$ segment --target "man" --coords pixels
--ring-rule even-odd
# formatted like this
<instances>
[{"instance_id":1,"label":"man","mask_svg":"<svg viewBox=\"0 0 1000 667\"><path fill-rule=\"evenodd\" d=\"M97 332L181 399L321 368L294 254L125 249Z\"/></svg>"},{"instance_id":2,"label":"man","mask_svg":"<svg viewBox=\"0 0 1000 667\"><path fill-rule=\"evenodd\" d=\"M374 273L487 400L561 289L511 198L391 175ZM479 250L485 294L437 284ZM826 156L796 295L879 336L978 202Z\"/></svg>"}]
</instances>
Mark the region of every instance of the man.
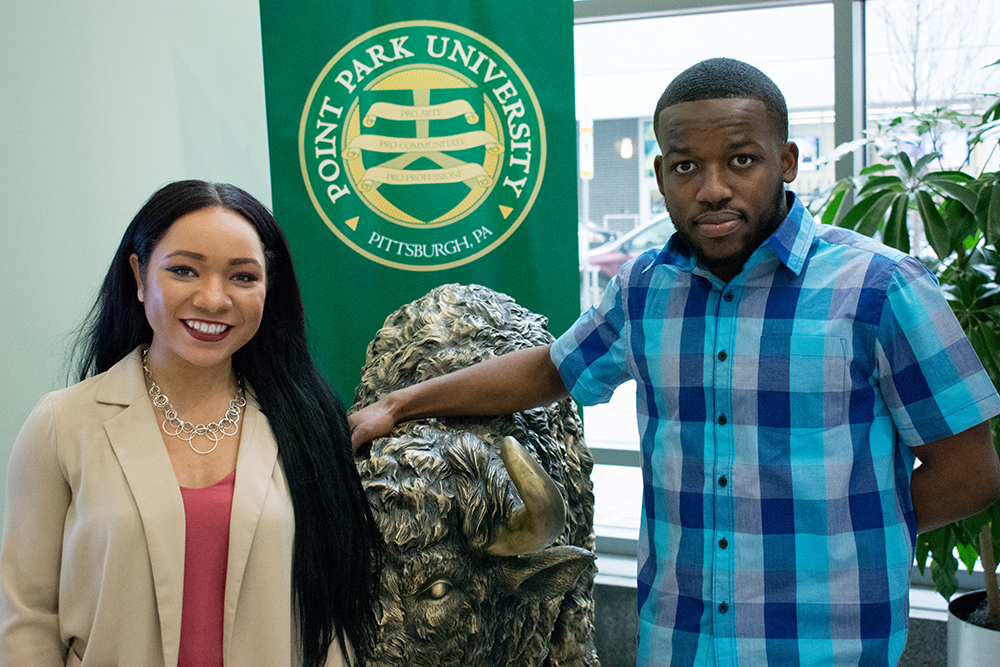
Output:
<instances>
[{"instance_id":1,"label":"man","mask_svg":"<svg viewBox=\"0 0 1000 667\"><path fill-rule=\"evenodd\" d=\"M649 251L621 269L598 306L586 313L550 347L519 351L394 393L352 416L356 446L384 434L398 421L425 416L514 412L570 394L585 405L608 400L616 386L631 378L637 383L644 489L638 568L639 665L896 665L906 641L908 588L916 534L977 512L1000 496L1000 470L987 419L1000 412L1000 399L929 272L914 259L849 231L817 225L785 185L797 174L797 146L787 140L787 109L778 87L757 69L736 60L714 58L687 69L668 86L655 109L654 124L662 155L654 160L657 181L677 231L662 251Z\"/></svg>"}]
</instances>

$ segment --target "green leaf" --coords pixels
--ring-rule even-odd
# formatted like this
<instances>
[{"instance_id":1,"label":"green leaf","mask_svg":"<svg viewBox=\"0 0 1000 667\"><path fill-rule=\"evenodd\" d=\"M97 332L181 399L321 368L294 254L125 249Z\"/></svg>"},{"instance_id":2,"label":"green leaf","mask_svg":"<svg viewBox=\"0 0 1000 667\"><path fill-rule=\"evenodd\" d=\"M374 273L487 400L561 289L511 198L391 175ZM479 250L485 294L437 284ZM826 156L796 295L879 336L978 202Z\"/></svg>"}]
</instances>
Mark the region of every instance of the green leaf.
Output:
<instances>
[{"instance_id":1,"label":"green leaf","mask_svg":"<svg viewBox=\"0 0 1000 667\"><path fill-rule=\"evenodd\" d=\"M978 230L976 218L973 212L957 199L946 198L939 209L948 232L949 244L951 248L961 247L966 239L977 234Z\"/></svg>"},{"instance_id":2,"label":"green leaf","mask_svg":"<svg viewBox=\"0 0 1000 667\"><path fill-rule=\"evenodd\" d=\"M824 210L820 219L823 224L834 225L838 215L837 215L847 192L846 190L842 190L834 194Z\"/></svg>"},{"instance_id":3,"label":"green leaf","mask_svg":"<svg viewBox=\"0 0 1000 667\"><path fill-rule=\"evenodd\" d=\"M877 173L894 170L894 166L889 164L879 163L862 168L860 172L860 176L866 176L873 173Z\"/></svg>"},{"instance_id":4,"label":"green leaf","mask_svg":"<svg viewBox=\"0 0 1000 667\"><path fill-rule=\"evenodd\" d=\"M975 565L979 558L978 550L970 544L959 544L955 547L959 554L959 558L966 568L968 573L972 573Z\"/></svg>"},{"instance_id":5,"label":"green leaf","mask_svg":"<svg viewBox=\"0 0 1000 667\"><path fill-rule=\"evenodd\" d=\"M966 541L975 554L976 559L979 555L978 551L979 545L978 536L983 527L990 522L989 507L987 510L974 515L958 522L962 526L966 536ZM967 562L963 556L963 562Z\"/></svg>"},{"instance_id":6,"label":"green leaf","mask_svg":"<svg viewBox=\"0 0 1000 667\"><path fill-rule=\"evenodd\" d=\"M937 158L941 157L940 153L932 152L919 158L917 162L913 167L912 172L914 174L918 174L922 172L930 162Z\"/></svg>"},{"instance_id":7,"label":"green leaf","mask_svg":"<svg viewBox=\"0 0 1000 667\"><path fill-rule=\"evenodd\" d=\"M951 525L946 525L922 534L927 543L932 558L940 563L947 555L951 553L955 546L954 533Z\"/></svg>"},{"instance_id":8,"label":"green leaf","mask_svg":"<svg viewBox=\"0 0 1000 667\"><path fill-rule=\"evenodd\" d=\"M948 601L958 588L958 584L956 572L957 568L957 560L956 562L956 569L953 570L946 566L936 567L932 563L932 578L934 582L936 590Z\"/></svg>"},{"instance_id":9,"label":"green leaf","mask_svg":"<svg viewBox=\"0 0 1000 667\"><path fill-rule=\"evenodd\" d=\"M999 294L1000 294L1000 286L995 286L988 289L982 293L981 298L986 299L991 299ZM996 320L995 316L991 319Z\"/></svg>"},{"instance_id":10,"label":"green leaf","mask_svg":"<svg viewBox=\"0 0 1000 667\"><path fill-rule=\"evenodd\" d=\"M856 229L859 222L864 215L877 203L879 196L873 195L868 197L857 200L854 204L839 221L838 226L852 229Z\"/></svg>"},{"instance_id":11,"label":"green leaf","mask_svg":"<svg viewBox=\"0 0 1000 667\"><path fill-rule=\"evenodd\" d=\"M995 559L1000 560L1000 501L999 500L984 512L990 519L992 541ZM994 441L1000 455L1000 438L996 438Z\"/></svg>"},{"instance_id":12,"label":"green leaf","mask_svg":"<svg viewBox=\"0 0 1000 667\"><path fill-rule=\"evenodd\" d=\"M982 115L982 122L986 123L992 120L1000 119L1000 97L998 97L997 101L988 108ZM1000 61L997 61L997 63L993 63L993 65L997 65Z\"/></svg>"},{"instance_id":13,"label":"green leaf","mask_svg":"<svg viewBox=\"0 0 1000 667\"><path fill-rule=\"evenodd\" d=\"M967 336L988 375L995 386L1000 386L1000 366L997 355L1000 351L1000 341L998 341L996 332L987 324L978 321L970 322L968 317L963 317Z\"/></svg>"},{"instance_id":14,"label":"green leaf","mask_svg":"<svg viewBox=\"0 0 1000 667\"><path fill-rule=\"evenodd\" d=\"M910 250L910 238L907 223L907 216L909 200L906 194L900 193L895 195L891 205L891 209L883 231L883 242L890 246L908 254Z\"/></svg>"},{"instance_id":15,"label":"green leaf","mask_svg":"<svg viewBox=\"0 0 1000 667\"><path fill-rule=\"evenodd\" d=\"M978 198L976 193L972 190L958 183L947 180L932 180L933 187L946 195L950 196L959 201L971 212L975 212Z\"/></svg>"},{"instance_id":16,"label":"green leaf","mask_svg":"<svg viewBox=\"0 0 1000 667\"><path fill-rule=\"evenodd\" d=\"M912 178L914 171L912 163L907 153L901 152L893 156L905 178L908 179Z\"/></svg>"},{"instance_id":17,"label":"green leaf","mask_svg":"<svg viewBox=\"0 0 1000 667\"><path fill-rule=\"evenodd\" d=\"M983 123L970 129L967 141L968 151L971 152L975 147L983 142L984 137L991 135L1000 125L1000 100L994 103L993 108L997 119L990 119L989 112L983 116L984 120Z\"/></svg>"},{"instance_id":18,"label":"green leaf","mask_svg":"<svg viewBox=\"0 0 1000 667\"><path fill-rule=\"evenodd\" d=\"M922 178L926 182L932 182L936 183L940 181L947 181L959 183L967 183L976 180L973 176L958 170L941 170L928 173Z\"/></svg>"},{"instance_id":19,"label":"green leaf","mask_svg":"<svg viewBox=\"0 0 1000 667\"><path fill-rule=\"evenodd\" d=\"M991 218L991 210L995 204L996 195L1000 193L996 188L1000 183L986 181L979 191L975 212L976 223L983 232L988 244L995 246L1000 239L1000 219L995 215ZM991 227L991 221L995 226Z\"/></svg>"},{"instance_id":20,"label":"green leaf","mask_svg":"<svg viewBox=\"0 0 1000 667\"><path fill-rule=\"evenodd\" d=\"M882 225L886 212L897 196L897 193L887 192L880 195L875 202L864 214L858 222L855 228L858 232L871 237Z\"/></svg>"},{"instance_id":21,"label":"green leaf","mask_svg":"<svg viewBox=\"0 0 1000 667\"><path fill-rule=\"evenodd\" d=\"M948 230L946 224L937 209L930 194L922 190L916 193L917 207L923 221L929 242L939 259L944 260L951 252Z\"/></svg>"},{"instance_id":22,"label":"green leaf","mask_svg":"<svg viewBox=\"0 0 1000 667\"><path fill-rule=\"evenodd\" d=\"M869 178L865 184L858 192L858 197L863 197L871 193L882 192L887 190L898 191L903 191L904 187L903 183L899 177L895 176L878 176Z\"/></svg>"},{"instance_id":23,"label":"green leaf","mask_svg":"<svg viewBox=\"0 0 1000 667\"><path fill-rule=\"evenodd\" d=\"M991 192L987 211L985 228L987 231L987 237L992 245L996 246L999 239L1000 241L1000 184L994 183L991 187L983 189L984 193L987 189Z\"/></svg>"},{"instance_id":24,"label":"green leaf","mask_svg":"<svg viewBox=\"0 0 1000 667\"><path fill-rule=\"evenodd\" d=\"M956 573L958 567L958 563L953 554L955 543L953 525L949 524L923 534L927 541L932 559L931 568L933 581L937 590L945 599L949 599L958 588Z\"/></svg>"},{"instance_id":25,"label":"green leaf","mask_svg":"<svg viewBox=\"0 0 1000 667\"><path fill-rule=\"evenodd\" d=\"M832 151L824 156L818 161L822 163L831 163L839 161L842 157L851 153L869 144L869 139L858 139L852 141L846 142L839 145Z\"/></svg>"}]
</instances>

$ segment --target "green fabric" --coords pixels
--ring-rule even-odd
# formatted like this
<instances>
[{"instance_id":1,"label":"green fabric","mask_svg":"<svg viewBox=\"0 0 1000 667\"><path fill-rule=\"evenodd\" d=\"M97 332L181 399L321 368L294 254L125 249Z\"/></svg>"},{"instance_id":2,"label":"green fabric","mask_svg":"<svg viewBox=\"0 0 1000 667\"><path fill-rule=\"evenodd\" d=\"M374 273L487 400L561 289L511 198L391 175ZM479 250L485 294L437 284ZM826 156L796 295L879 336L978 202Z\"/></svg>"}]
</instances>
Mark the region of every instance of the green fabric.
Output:
<instances>
[{"instance_id":1,"label":"green fabric","mask_svg":"<svg viewBox=\"0 0 1000 667\"><path fill-rule=\"evenodd\" d=\"M580 314L571 1L500 0L474 3L389 1L314 3L260 0L273 207L291 245L306 308L314 356L347 403L351 403L367 345L388 314L443 283L478 283L509 294L525 307L549 317L552 333L561 334Z\"/></svg>"}]
</instances>

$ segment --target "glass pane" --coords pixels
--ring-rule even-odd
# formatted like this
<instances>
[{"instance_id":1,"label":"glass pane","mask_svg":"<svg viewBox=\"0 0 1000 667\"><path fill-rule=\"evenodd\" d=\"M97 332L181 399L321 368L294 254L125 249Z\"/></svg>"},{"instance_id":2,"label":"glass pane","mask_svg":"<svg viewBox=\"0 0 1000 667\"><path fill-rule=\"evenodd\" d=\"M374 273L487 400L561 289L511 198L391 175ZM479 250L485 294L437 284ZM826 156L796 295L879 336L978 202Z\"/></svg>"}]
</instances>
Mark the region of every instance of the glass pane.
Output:
<instances>
[{"instance_id":1,"label":"glass pane","mask_svg":"<svg viewBox=\"0 0 1000 667\"><path fill-rule=\"evenodd\" d=\"M595 507L595 532L599 535L637 539L640 522L642 483L640 468L597 464L592 475L596 500Z\"/></svg>"},{"instance_id":2,"label":"glass pane","mask_svg":"<svg viewBox=\"0 0 1000 667\"><path fill-rule=\"evenodd\" d=\"M867 0L865 13L867 100L869 115L943 106L965 106L979 111L985 107L983 93L996 93L1000 88L1000 67L985 67L1000 59L1000 3L992 0Z\"/></svg>"},{"instance_id":3,"label":"glass pane","mask_svg":"<svg viewBox=\"0 0 1000 667\"><path fill-rule=\"evenodd\" d=\"M600 536L629 539L637 539L641 508L642 476L639 467L596 464L591 477L594 485L595 503L595 533ZM608 403L595 406L583 407L586 442L591 449L639 450L635 403L635 381L629 381L618 388Z\"/></svg>"},{"instance_id":4,"label":"glass pane","mask_svg":"<svg viewBox=\"0 0 1000 667\"><path fill-rule=\"evenodd\" d=\"M589 448L639 450L638 428L636 420L635 395L635 381L630 381L618 387L608 403L583 407L583 417L586 441Z\"/></svg>"},{"instance_id":5,"label":"glass pane","mask_svg":"<svg viewBox=\"0 0 1000 667\"><path fill-rule=\"evenodd\" d=\"M1000 59L1000 3L993 0L868 0L865 11L867 132L869 137L878 137L877 148L871 147L867 156L868 165L885 162L885 156L905 151L913 162L930 152L939 154L929 165L930 169L961 170L973 175L1000 168L1000 157L990 150L994 141L969 152L967 124L974 122L995 99L994 95L1000 90L1000 66L989 66ZM936 256L929 246L919 217L910 215L910 253L929 259Z\"/></svg>"}]
</instances>

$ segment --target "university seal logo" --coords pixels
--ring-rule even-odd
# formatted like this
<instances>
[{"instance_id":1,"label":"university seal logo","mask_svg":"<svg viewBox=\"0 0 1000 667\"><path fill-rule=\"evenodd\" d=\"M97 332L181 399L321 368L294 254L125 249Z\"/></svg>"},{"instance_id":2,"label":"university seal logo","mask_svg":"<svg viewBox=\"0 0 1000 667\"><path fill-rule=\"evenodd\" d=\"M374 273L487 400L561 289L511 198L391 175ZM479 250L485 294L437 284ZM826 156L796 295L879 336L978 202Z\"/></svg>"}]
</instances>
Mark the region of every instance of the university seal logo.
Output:
<instances>
[{"instance_id":1,"label":"university seal logo","mask_svg":"<svg viewBox=\"0 0 1000 667\"><path fill-rule=\"evenodd\" d=\"M299 155L304 182L315 209L330 230L355 251L376 262L401 269L429 271L454 267L476 260L502 244L524 220L536 198L543 179L546 156L545 128L541 110L530 84L514 61L493 42L463 27L441 22L411 21L382 26L357 37L330 60L314 82L303 111L299 131Z\"/></svg>"}]
</instances>

